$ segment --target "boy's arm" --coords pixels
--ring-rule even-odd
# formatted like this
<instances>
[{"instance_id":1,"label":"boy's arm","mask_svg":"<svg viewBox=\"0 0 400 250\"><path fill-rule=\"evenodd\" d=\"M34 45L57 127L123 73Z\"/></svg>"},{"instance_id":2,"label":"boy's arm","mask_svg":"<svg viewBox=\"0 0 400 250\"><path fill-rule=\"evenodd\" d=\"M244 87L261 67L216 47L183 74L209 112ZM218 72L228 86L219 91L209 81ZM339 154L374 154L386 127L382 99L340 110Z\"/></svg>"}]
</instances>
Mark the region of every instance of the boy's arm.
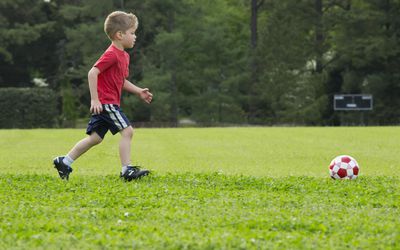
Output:
<instances>
[{"instance_id":1,"label":"boy's arm","mask_svg":"<svg viewBox=\"0 0 400 250\"><path fill-rule=\"evenodd\" d=\"M88 75L88 79L89 87L91 98L91 103L90 112L95 114L99 114L101 113L103 109L102 105L99 100L98 95L97 88L98 80L98 76L100 72L100 70L98 68L94 67L92 67L89 72Z\"/></svg>"},{"instance_id":2,"label":"boy's arm","mask_svg":"<svg viewBox=\"0 0 400 250\"><path fill-rule=\"evenodd\" d=\"M123 89L129 92L137 95L144 101L149 104L150 103L151 103L153 95L152 94L149 90L148 88L141 88L135 85L129 81L125 79L123 87Z\"/></svg>"}]
</instances>

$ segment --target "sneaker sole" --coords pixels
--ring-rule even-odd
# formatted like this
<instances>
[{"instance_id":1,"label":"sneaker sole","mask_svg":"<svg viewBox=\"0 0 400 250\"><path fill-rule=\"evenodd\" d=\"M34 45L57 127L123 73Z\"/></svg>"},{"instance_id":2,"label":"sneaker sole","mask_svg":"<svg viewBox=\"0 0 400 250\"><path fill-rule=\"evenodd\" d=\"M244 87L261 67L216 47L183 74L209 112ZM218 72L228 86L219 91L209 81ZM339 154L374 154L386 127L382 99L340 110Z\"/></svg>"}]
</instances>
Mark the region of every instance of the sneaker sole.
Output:
<instances>
[{"instance_id":1,"label":"sneaker sole","mask_svg":"<svg viewBox=\"0 0 400 250\"><path fill-rule=\"evenodd\" d=\"M141 177L148 176L150 173L150 171L143 171L145 172L135 177L130 178L126 178L122 176L119 177L121 178L125 179L124 180L129 182L133 180L137 180L143 178Z\"/></svg>"}]
</instances>

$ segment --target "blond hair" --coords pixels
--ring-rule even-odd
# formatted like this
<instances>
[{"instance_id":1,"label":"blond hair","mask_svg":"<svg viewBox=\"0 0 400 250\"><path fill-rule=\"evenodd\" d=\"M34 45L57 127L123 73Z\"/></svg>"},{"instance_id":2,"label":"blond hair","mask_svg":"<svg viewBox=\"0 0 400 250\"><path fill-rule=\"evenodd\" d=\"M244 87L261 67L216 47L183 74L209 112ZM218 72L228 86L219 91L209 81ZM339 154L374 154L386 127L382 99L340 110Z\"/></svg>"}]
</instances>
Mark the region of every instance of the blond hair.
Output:
<instances>
[{"instance_id":1,"label":"blond hair","mask_svg":"<svg viewBox=\"0 0 400 250\"><path fill-rule=\"evenodd\" d=\"M134 14L121 11L115 11L111 13L107 16L107 17L104 24L104 30L108 37L109 37L112 41L115 34L120 31L125 32L129 29L133 28L137 29L138 25L138 20L136 16Z\"/></svg>"}]
</instances>

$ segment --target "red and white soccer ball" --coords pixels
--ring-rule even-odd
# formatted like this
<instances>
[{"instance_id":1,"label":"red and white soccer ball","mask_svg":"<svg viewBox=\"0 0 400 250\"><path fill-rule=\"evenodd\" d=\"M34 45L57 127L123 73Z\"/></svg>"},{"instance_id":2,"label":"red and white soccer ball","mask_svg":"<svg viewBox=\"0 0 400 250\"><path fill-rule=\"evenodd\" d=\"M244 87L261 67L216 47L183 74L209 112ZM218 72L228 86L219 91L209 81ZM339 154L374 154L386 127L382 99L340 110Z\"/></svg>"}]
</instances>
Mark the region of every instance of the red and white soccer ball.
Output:
<instances>
[{"instance_id":1,"label":"red and white soccer ball","mask_svg":"<svg viewBox=\"0 0 400 250\"><path fill-rule=\"evenodd\" d=\"M348 179L352 180L357 178L360 170L360 167L356 160L352 157L347 155L340 155L342 156L338 156L331 161L329 168L331 178L336 179Z\"/></svg>"}]
</instances>

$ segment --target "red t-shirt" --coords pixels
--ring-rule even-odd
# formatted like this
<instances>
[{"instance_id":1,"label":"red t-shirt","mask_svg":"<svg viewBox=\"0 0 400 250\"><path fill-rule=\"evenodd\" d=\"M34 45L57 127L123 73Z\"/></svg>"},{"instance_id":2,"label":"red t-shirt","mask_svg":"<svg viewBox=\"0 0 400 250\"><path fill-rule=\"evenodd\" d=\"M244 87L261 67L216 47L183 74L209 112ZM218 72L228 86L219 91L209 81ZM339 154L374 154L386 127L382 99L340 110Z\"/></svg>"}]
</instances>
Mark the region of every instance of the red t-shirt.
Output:
<instances>
[{"instance_id":1,"label":"red t-shirt","mask_svg":"<svg viewBox=\"0 0 400 250\"><path fill-rule=\"evenodd\" d=\"M102 104L115 104L120 106L120 102L122 89L125 79L129 76L129 62L130 58L128 52L120 50L113 45L110 45L107 49L94 65L94 67L98 68L100 72L98 76L98 84L97 88L98 92L99 100Z\"/></svg>"}]
</instances>

